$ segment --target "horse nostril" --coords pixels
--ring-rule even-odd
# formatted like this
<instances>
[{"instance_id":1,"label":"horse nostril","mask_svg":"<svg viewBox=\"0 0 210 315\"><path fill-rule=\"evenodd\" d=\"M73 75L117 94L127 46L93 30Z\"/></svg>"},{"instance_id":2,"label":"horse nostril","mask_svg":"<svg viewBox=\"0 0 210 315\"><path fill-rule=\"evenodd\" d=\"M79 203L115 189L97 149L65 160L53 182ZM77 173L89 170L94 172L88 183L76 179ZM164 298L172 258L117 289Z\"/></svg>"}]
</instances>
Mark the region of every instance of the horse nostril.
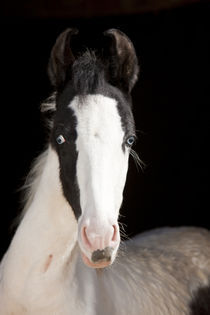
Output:
<instances>
[{"instance_id":1,"label":"horse nostril","mask_svg":"<svg viewBox=\"0 0 210 315\"><path fill-rule=\"evenodd\" d=\"M114 225L112 226L114 231L113 232L112 241L115 242L117 241L118 237L118 229L117 225Z\"/></svg>"},{"instance_id":2,"label":"horse nostril","mask_svg":"<svg viewBox=\"0 0 210 315\"><path fill-rule=\"evenodd\" d=\"M91 248L91 244L88 238L86 231L86 227L84 226L82 229L82 234L81 232L82 236L82 239L84 243L87 247Z\"/></svg>"},{"instance_id":3,"label":"horse nostril","mask_svg":"<svg viewBox=\"0 0 210 315\"><path fill-rule=\"evenodd\" d=\"M114 249L117 245L119 240L119 230L117 225L107 225L99 227L92 224L93 225L83 225L83 227L81 227L81 239L83 244L86 248L89 251L93 252L99 249L99 250L103 250L108 247L113 247Z\"/></svg>"}]
</instances>

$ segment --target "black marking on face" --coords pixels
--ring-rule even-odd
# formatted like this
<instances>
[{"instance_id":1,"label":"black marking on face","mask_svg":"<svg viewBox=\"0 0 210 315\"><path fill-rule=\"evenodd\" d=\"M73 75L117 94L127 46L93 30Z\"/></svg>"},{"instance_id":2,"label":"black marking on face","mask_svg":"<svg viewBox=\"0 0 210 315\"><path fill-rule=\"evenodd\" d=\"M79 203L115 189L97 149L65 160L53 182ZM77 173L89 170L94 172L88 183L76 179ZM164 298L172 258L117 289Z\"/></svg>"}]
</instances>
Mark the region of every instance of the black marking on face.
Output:
<instances>
[{"instance_id":1,"label":"black marking on face","mask_svg":"<svg viewBox=\"0 0 210 315\"><path fill-rule=\"evenodd\" d=\"M79 218L81 214L80 199L79 194L80 196L76 175L76 165L77 161L78 153L76 149L76 144L77 134L76 129L77 121L73 111L68 106L71 101L75 95L71 87L72 86L67 86L65 90L61 94L57 96L57 110L54 119L54 125L51 136L51 142L53 147L57 152L59 157L60 169L60 177L63 189L63 192L65 197L71 206L77 219ZM60 144L56 141L61 134L65 139L64 143Z\"/></svg>"},{"instance_id":2,"label":"black marking on face","mask_svg":"<svg viewBox=\"0 0 210 315\"><path fill-rule=\"evenodd\" d=\"M193 299L190 304L190 310L189 314L192 315L209 315L210 313L210 285L208 286L199 288L194 294Z\"/></svg>"}]
</instances>

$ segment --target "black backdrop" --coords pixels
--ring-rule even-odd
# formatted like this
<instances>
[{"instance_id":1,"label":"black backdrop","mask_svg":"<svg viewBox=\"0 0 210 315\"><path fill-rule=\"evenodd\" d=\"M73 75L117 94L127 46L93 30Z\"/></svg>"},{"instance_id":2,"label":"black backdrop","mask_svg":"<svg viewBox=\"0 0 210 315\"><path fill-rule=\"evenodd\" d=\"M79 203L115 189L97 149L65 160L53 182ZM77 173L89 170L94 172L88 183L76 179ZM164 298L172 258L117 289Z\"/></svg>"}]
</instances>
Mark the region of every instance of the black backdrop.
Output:
<instances>
[{"instance_id":1,"label":"black backdrop","mask_svg":"<svg viewBox=\"0 0 210 315\"><path fill-rule=\"evenodd\" d=\"M131 38L136 48L141 68L140 79L133 92L135 120L139 138L136 149L142 160L148 165L144 171L136 170L135 163L131 160L120 219L125 225L126 232L129 236L148 229L161 226L195 225L210 228L209 158L210 132L210 98L209 87L210 65L210 10L208 4L196 4L188 6L160 12L129 16L120 16L86 19L51 20L27 19L10 19L5 17L1 21L1 49L0 53L1 95L1 193L0 256L6 250L13 232L9 227L20 209L20 195L17 191L23 183L33 158L41 152L45 143L46 135L39 109L41 101L48 96L51 91L46 72L49 53L57 35L68 26L75 26L79 28L84 37L96 41L99 33L111 27L118 27Z\"/></svg>"}]
</instances>

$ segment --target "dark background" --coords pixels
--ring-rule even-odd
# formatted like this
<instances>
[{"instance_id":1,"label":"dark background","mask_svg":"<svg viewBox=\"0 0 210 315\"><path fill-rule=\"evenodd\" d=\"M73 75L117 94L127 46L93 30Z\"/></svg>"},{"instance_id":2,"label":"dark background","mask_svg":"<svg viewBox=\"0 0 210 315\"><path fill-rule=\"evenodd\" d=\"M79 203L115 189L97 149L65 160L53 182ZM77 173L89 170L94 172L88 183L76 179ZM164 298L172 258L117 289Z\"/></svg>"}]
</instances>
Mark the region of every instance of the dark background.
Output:
<instances>
[{"instance_id":1,"label":"dark background","mask_svg":"<svg viewBox=\"0 0 210 315\"><path fill-rule=\"evenodd\" d=\"M77 26L83 36L93 41L106 29L116 27L125 32L132 40L135 45L141 68L140 78L133 92L134 112L139 139L135 149L147 166L143 172L135 168L135 163L131 160L125 192L125 196L120 220L124 223L126 232L129 236L148 229L161 226L169 226L192 225L210 228L210 177L209 153L210 139L210 97L209 88L210 66L210 7L208 1L122 1L118 0L114 6L112 1L83 1L60 1L58 6L55 1L35 1L7 1L1 12L1 46L0 53L1 97L1 184L0 257L6 249L13 234L10 226L20 209L20 195L17 190L21 187L30 168L31 162L43 149L47 137L39 110L40 103L52 92L46 73L46 69L50 50L58 34L68 26Z\"/></svg>"}]
</instances>

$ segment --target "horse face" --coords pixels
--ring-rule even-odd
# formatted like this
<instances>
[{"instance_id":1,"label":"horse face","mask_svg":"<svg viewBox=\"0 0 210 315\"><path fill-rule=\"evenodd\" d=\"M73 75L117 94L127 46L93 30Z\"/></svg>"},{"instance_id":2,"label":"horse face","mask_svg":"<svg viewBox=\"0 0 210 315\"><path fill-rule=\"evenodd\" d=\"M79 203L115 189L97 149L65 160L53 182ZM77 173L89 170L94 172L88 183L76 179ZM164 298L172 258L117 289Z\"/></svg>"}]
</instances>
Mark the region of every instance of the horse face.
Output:
<instances>
[{"instance_id":1,"label":"horse face","mask_svg":"<svg viewBox=\"0 0 210 315\"><path fill-rule=\"evenodd\" d=\"M122 202L122 196L127 173L129 152L135 136L134 123L132 115L128 90L130 89L122 79L120 83L121 89L108 80L107 70L94 54L86 53L72 63L71 70L71 75L69 79L65 75L50 81L59 82L65 77L62 88L58 89L56 105L57 109L55 114L51 141L58 154L60 163L60 177L64 195L71 206L78 221L78 240L84 262L90 267L99 268L107 266L114 261L120 241L118 221L119 210ZM51 72L58 73L58 69L53 69L51 64ZM55 59L51 63L55 67Z\"/></svg>"}]
</instances>

